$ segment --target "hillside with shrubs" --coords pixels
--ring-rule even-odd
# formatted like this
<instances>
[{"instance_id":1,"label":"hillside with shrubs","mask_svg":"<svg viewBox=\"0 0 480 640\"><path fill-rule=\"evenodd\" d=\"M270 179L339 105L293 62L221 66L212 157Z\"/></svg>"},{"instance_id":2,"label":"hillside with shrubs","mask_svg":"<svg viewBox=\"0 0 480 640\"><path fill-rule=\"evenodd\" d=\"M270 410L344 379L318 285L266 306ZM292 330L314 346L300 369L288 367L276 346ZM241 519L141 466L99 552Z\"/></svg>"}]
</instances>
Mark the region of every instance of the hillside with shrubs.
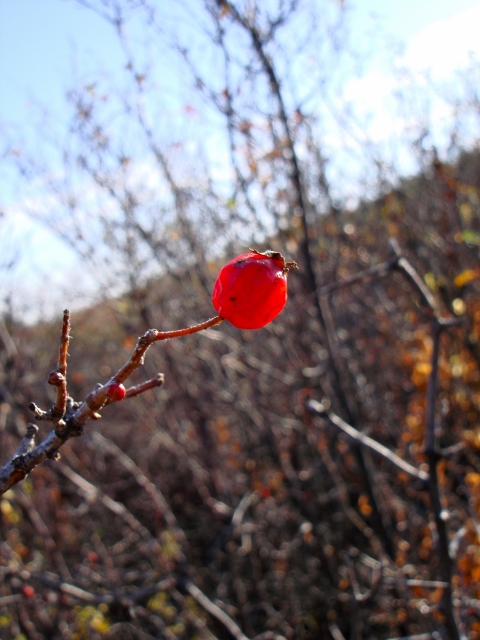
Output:
<instances>
[{"instance_id":1,"label":"hillside with shrubs","mask_svg":"<svg viewBox=\"0 0 480 640\"><path fill-rule=\"evenodd\" d=\"M342 30L340 10L325 9L324 21L305 22L318 8L311 2L248 3L204 0L190 18L203 27L204 52L218 73L207 72L196 55L198 43L169 42L195 95L202 124L222 128L224 145L216 158L204 139L190 156L186 142L173 142L155 117L156 76L143 57L131 22L157 46L168 33L155 2L80 2L108 21L125 49L122 87L112 88L100 75L68 90L69 139L39 159L26 152L10 154L21 177L56 205L32 212L76 251L86 272L95 274L100 300L50 321L24 322L15 310L6 308L0 324L0 485L7 489L0 498L0 635L2 640L199 639L271 640L439 638L480 640L480 155L477 143L461 145L461 126L479 115L475 87L469 83L452 134L448 153L439 153L425 129L410 148L418 163L408 177L380 158L381 146L371 141L356 149L365 162L364 188L343 199L332 177L357 165L351 149L328 153L329 125L289 75L287 62L295 53L302 71L327 92ZM28 456L65 424L40 418L60 396L65 373L68 407L87 407L133 355L140 336L192 326L215 316L210 294L220 267L249 248L278 251L300 267L288 274L288 302L282 313L262 330L239 330L226 321L201 332L151 344L141 365L130 373L125 400L103 402L42 461L27 468ZM307 23L302 49L292 36ZM136 396L128 389L156 380Z\"/></svg>"},{"instance_id":2,"label":"hillside with shrubs","mask_svg":"<svg viewBox=\"0 0 480 640\"><path fill-rule=\"evenodd\" d=\"M459 323L441 332L435 412L438 482L451 551L453 602L458 621L473 639L479 624L477 522L480 505L479 365L480 313L478 253L479 155L464 153L454 167L434 162L426 174L406 181L395 190L350 212L335 212L317 220L311 250L319 264L321 320L301 271L289 274L289 302L277 320L259 331L241 331L225 323L206 332L152 346L132 385L163 371L165 385L107 408L101 420L89 423L83 435L62 447L60 461L45 462L2 498L2 633L4 638L89 637L232 637L232 633L187 590L193 583L250 638L312 638L340 632L345 636L380 638L425 634L444 628L442 569L428 483L401 470L387 459L348 437L326 417L313 414L307 401L316 401L420 471L429 471L425 446L435 318L457 318ZM213 315L208 293L194 267L149 282L145 288L72 315L72 336L69 349L68 392L81 400L97 382L104 382L128 359L138 336L151 326L166 329L181 327ZM53 401L45 374L55 366L59 329L58 322L26 327L5 320L12 344L2 343L1 413L3 457L14 451L31 415L27 407L32 399L45 409ZM299 231L287 229L288 239L272 237L268 245L301 259ZM212 286L219 264L207 264L206 280Z\"/></svg>"}]
</instances>

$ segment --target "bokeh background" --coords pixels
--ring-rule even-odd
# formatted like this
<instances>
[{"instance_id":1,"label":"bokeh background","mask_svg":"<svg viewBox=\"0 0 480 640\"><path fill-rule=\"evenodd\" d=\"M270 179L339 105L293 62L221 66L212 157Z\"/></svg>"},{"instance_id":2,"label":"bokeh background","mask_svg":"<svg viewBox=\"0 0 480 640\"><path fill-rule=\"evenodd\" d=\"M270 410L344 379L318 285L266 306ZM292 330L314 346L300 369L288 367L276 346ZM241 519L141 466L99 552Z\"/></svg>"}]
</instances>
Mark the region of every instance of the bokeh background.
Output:
<instances>
[{"instance_id":1,"label":"bokeh background","mask_svg":"<svg viewBox=\"0 0 480 640\"><path fill-rule=\"evenodd\" d=\"M289 275L289 301L282 315L261 331L241 331L225 323L205 332L152 346L132 385L164 372L164 386L107 408L82 436L64 444L61 460L44 462L0 501L0 636L7 639L75 638L288 638L480 638L478 517L480 512L480 307L479 2L342 2L331 0L194 1L88 0L0 0L0 448L3 464L13 455L32 417L30 401L46 409L54 401L47 374L56 365L62 310L73 312L68 375L69 394L80 402L98 382L105 383L130 356L138 336L150 328L165 330L191 325L215 315L209 296L222 263L251 247L280 251L301 268ZM413 466L413 476L347 437L326 417L311 413L312 399ZM427 449L426 429L434 438L435 456ZM440 332L438 317L457 322ZM49 428L41 423L40 441Z\"/></svg>"}]
</instances>

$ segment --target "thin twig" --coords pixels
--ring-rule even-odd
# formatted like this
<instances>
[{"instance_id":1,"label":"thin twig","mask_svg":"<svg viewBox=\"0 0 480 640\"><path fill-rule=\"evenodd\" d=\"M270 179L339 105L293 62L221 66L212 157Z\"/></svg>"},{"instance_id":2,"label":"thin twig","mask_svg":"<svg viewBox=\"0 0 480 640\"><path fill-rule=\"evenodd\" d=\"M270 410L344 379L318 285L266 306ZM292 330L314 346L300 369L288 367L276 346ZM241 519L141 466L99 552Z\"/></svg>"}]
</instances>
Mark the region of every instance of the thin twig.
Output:
<instances>
[{"instance_id":1,"label":"thin twig","mask_svg":"<svg viewBox=\"0 0 480 640\"><path fill-rule=\"evenodd\" d=\"M215 604L197 587L192 582L187 582L185 589L197 602L204 609L224 625L224 626L236 640L249 640L231 617L227 615L224 611Z\"/></svg>"},{"instance_id":2,"label":"thin twig","mask_svg":"<svg viewBox=\"0 0 480 640\"><path fill-rule=\"evenodd\" d=\"M60 379L58 383L54 383L57 388L57 396L55 404L52 410L52 415L62 418L65 414L67 403L67 382L66 378L67 370L67 363L68 349L70 337L70 314L68 310L65 310L63 316L63 320L60 346L56 372L58 372Z\"/></svg>"},{"instance_id":3,"label":"thin twig","mask_svg":"<svg viewBox=\"0 0 480 640\"><path fill-rule=\"evenodd\" d=\"M145 354L149 347L155 342L189 335L209 328L220 324L223 320L220 316L216 316L204 322L184 329L164 332L160 332L155 329L151 329L138 339L134 352L127 362L112 378L110 382L114 381L122 383L144 362Z\"/></svg>"},{"instance_id":4,"label":"thin twig","mask_svg":"<svg viewBox=\"0 0 480 640\"><path fill-rule=\"evenodd\" d=\"M29 423L26 428L26 432L22 439L18 448L13 457L13 459L26 454L33 450L35 446L35 438L38 431L38 426L32 423Z\"/></svg>"},{"instance_id":5,"label":"thin twig","mask_svg":"<svg viewBox=\"0 0 480 640\"><path fill-rule=\"evenodd\" d=\"M353 589L355 602L357 604L365 604L371 599L381 583L383 575L382 570L383 566L379 563L373 570L371 585L367 591L362 593L356 576L354 564L351 557L347 554L346 559L347 567L349 571L350 581Z\"/></svg>"},{"instance_id":6,"label":"thin twig","mask_svg":"<svg viewBox=\"0 0 480 640\"><path fill-rule=\"evenodd\" d=\"M155 342L192 334L220 324L223 320L219 315L204 322L184 329L162 332L152 328L138 339L135 349L126 364L104 385L98 384L82 402L75 402L67 395L66 373L70 325L70 314L66 309L64 312L60 346L57 367L49 376L49 381L57 387L57 401L50 411L42 411L33 402L29 405L37 420L47 420L53 422L55 426L42 443L35 447L35 431L33 426L29 426L17 452L0 470L0 495L22 480L39 464L47 458L56 460L60 458L59 450L66 441L83 433L84 426L89 419L95 419L100 417L99 411L107 404L111 404L112 400L108 394L109 385L113 382L124 382L144 361L146 350ZM164 382L160 373L156 378L131 388L125 397L131 398L149 389L159 386Z\"/></svg>"},{"instance_id":7,"label":"thin twig","mask_svg":"<svg viewBox=\"0 0 480 640\"><path fill-rule=\"evenodd\" d=\"M329 624L329 630L332 636L333 640L345 640L345 638L339 628L336 624L332 622L332 623Z\"/></svg>"},{"instance_id":8,"label":"thin twig","mask_svg":"<svg viewBox=\"0 0 480 640\"><path fill-rule=\"evenodd\" d=\"M326 417L336 426L357 443L367 447L381 456L402 471L415 478L424 481L428 481L429 477L426 472L418 469L398 456L389 449L383 445L349 425L336 414L325 409L322 404L314 400L308 400L307 407L315 414Z\"/></svg>"},{"instance_id":9,"label":"thin twig","mask_svg":"<svg viewBox=\"0 0 480 640\"><path fill-rule=\"evenodd\" d=\"M389 245L397 257L396 266L408 277L418 290L427 306L437 315L439 311L439 309L437 301L423 281L418 273L408 260L404 256L398 243L395 238L390 238Z\"/></svg>"},{"instance_id":10,"label":"thin twig","mask_svg":"<svg viewBox=\"0 0 480 640\"><path fill-rule=\"evenodd\" d=\"M438 368L440 347L440 338L443 328L455 323L456 319L439 321L436 317L432 329L433 345L430 375L427 388L425 452L429 468L429 477L428 488L438 536L439 570L441 580L449 586L444 587L441 603L441 609L445 617L445 626L451 640L460 640L461 636L458 628L453 604L452 581L452 562L449 552L449 540L446 522L448 515L442 508L440 490L437 471L437 464L440 458L436 442L436 409Z\"/></svg>"},{"instance_id":11,"label":"thin twig","mask_svg":"<svg viewBox=\"0 0 480 640\"><path fill-rule=\"evenodd\" d=\"M125 593L119 592L111 592L99 594L92 593L75 585L63 581L57 576L23 569L17 573L18 577L25 581L36 581L49 588L79 600L93 604L120 604L125 607L129 607L138 602L143 601L161 591L166 591L171 589L176 585L176 580L172 577L161 580L150 586L139 589L134 592Z\"/></svg>"},{"instance_id":12,"label":"thin twig","mask_svg":"<svg viewBox=\"0 0 480 640\"><path fill-rule=\"evenodd\" d=\"M162 549L160 544L127 508L121 503L114 500L84 478L75 472L69 467L60 463L54 468L72 482L84 496L87 503L91 503L97 501L101 502L106 508L117 516L121 517L125 522L139 537L144 539L149 545L149 551L154 553L161 554Z\"/></svg>"},{"instance_id":13,"label":"thin twig","mask_svg":"<svg viewBox=\"0 0 480 640\"><path fill-rule=\"evenodd\" d=\"M372 530L362 518L358 512L351 506L348 491L344 481L336 465L331 456L326 443L326 438L322 441L319 441L317 445L319 452L331 478L336 488L337 496L343 508L345 514L352 524L359 529L368 540L377 553L379 557L388 563L388 559L384 551L381 543Z\"/></svg>"},{"instance_id":14,"label":"thin twig","mask_svg":"<svg viewBox=\"0 0 480 640\"><path fill-rule=\"evenodd\" d=\"M134 461L128 456L112 442L95 431L92 436L96 446L112 454L133 476L137 482L145 491L150 497L161 512L167 524L176 538L178 543L182 546L185 551L188 547L188 542L185 534L162 493L147 477Z\"/></svg>"},{"instance_id":15,"label":"thin twig","mask_svg":"<svg viewBox=\"0 0 480 640\"><path fill-rule=\"evenodd\" d=\"M67 359L70 336L70 315L69 310L64 310L60 345L56 369L52 370L48 377L48 383L57 388L55 404L47 411L43 411L37 407L34 403L30 403L30 409L34 414L36 420L48 421L56 424L56 431L60 433L64 430L65 426L64 418L67 408L68 399L66 374L67 370Z\"/></svg>"},{"instance_id":16,"label":"thin twig","mask_svg":"<svg viewBox=\"0 0 480 640\"><path fill-rule=\"evenodd\" d=\"M349 286L367 278L378 275L384 275L389 271L396 266L399 258L396 256L392 259L384 262L361 271L353 275L323 286L318 289L318 296L324 296L342 288Z\"/></svg>"},{"instance_id":17,"label":"thin twig","mask_svg":"<svg viewBox=\"0 0 480 640\"><path fill-rule=\"evenodd\" d=\"M15 357L18 353L17 348L1 316L0 319L0 338L4 345L6 351L9 358Z\"/></svg>"},{"instance_id":18,"label":"thin twig","mask_svg":"<svg viewBox=\"0 0 480 640\"><path fill-rule=\"evenodd\" d=\"M165 380L165 377L163 373L159 373L156 377L132 387L128 388L126 391L126 396L124 397L130 398L138 395L148 390L162 386Z\"/></svg>"}]
</instances>

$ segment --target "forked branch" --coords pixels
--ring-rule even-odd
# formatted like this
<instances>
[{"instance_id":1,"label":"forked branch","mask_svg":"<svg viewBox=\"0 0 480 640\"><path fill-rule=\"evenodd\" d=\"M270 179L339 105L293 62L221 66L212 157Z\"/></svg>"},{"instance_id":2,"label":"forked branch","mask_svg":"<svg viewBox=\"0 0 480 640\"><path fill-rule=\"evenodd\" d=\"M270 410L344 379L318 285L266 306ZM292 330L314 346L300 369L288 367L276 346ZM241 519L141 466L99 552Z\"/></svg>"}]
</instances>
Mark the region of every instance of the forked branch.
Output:
<instances>
[{"instance_id":1,"label":"forked branch","mask_svg":"<svg viewBox=\"0 0 480 640\"><path fill-rule=\"evenodd\" d=\"M162 332L152 328L138 339L136 346L126 364L105 384L98 384L86 397L82 402L76 402L67 393L67 359L70 336L70 312L65 310L63 316L63 321L57 367L48 375L48 382L57 388L55 404L47 411L42 410L32 402L29 406L36 420L53 422L53 429L40 444L36 444L38 428L35 424L29 424L25 434L16 452L0 471L0 495L22 480L39 464L48 458L55 460L60 458L59 450L66 441L83 433L84 426L89 419L97 419L101 417L99 411L105 406L117 401L108 394L109 386L113 383L122 383L128 379L136 369L143 364L146 352L154 342L189 335L210 328L222 322L222 318L218 316L199 324L179 330ZM131 398L163 384L165 375L159 373L157 376L126 390L125 398Z\"/></svg>"}]
</instances>

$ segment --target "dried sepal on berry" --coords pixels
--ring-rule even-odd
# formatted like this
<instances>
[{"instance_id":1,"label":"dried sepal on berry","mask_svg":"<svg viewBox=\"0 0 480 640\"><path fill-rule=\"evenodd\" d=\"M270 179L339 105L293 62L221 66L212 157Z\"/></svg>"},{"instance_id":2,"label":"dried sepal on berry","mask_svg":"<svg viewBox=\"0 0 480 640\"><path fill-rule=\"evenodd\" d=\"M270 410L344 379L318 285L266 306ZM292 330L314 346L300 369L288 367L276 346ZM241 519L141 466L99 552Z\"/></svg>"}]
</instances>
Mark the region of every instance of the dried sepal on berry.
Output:
<instances>
[{"instance_id":1,"label":"dried sepal on berry","mask_svg":"<svg viewBox=\"0 0 480 640\"><path fill-rule=\"evenodd\" d=\"M291 261L287 262L283 255L277 251L271 250L267 250L264 252L260 252L254 249L249 248L249 251L257 255L264 256L268 257L274 260L283 265L283 271L287 276L290 269L298 269L298 265L295 261Z\"/></svg>"}]
</instances>

